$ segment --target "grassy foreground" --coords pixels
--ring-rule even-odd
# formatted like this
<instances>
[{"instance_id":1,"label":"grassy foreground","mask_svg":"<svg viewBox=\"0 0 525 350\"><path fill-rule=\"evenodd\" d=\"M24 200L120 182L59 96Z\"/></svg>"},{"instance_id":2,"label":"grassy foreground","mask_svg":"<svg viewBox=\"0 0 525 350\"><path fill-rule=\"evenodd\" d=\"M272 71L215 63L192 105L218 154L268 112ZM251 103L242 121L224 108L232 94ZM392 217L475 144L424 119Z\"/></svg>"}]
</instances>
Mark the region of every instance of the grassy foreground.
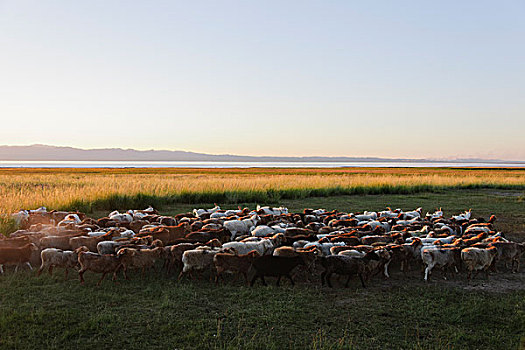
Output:
<instances>
[{"instance_id":1,"label":"grassy foreground","mask_svg":"<svg viewBox=\"0 0 525 350\"><path fill-rule=\"evenodd\" d=\"M138 276L117 286L107 281L99 288L94 287L95 277L88 278L86 286L80 286L77 280L64 281L63 276L35 278L26 273L1 278L2 292L0 310L0 346L5 349L28 348L119 348L129 349L150 348L243 348L283 349L287 348L436 349L450 348L463 349L516 349L524 333L525 291L502 294L466 291L458 288L448 288L437 285L424 286L421 282L387 288L372 287L363 290L354 283L350 288L332 290L315 285L290 287L244 287L237 282L217 287L207 281L186 281L179 283L161 276L150 276L142 281Z\"/></svg>"},{"instance_id":2,"label":"grassy foreground","mask_svg":"<svg viewBox=\"0 0 525 350\"><path fill-rule=\"evenodd\" d=\"M248 288L230 278L227 284L216 287L207 280L178 282L157 272L143 280L135 273L128 282L119 277L119 286L106 281L98 288L94 286L98 277L88 272L85 286L80 286L77 279L64 280L60 270L53 278L46 275L37 278L27 271L13 274L12 270L0 278L0 347L5 349L28 348L182 348L279 349L292 348L333 349L344 348L377 349L516 349L525 346L525 292L523 287L512 289L485 289L484 285L498 285L510 279L517 287L525 284L524 275L508 275L503 280L493 275L488 282L481 279L474 282L475 288L466 288L463 275L456 281L434 281L426 286L417 274L406 279L397 274L387 283L376 277L365 290L355 280L349 288L321 288L318 281L295 286ZM382 209L387 205L406 209L421 206L427 211L442 206L447 215L472 207L474 216L486 216L492 212L498 216L497 227L521 242L525 237L524 193L520 190L445 190L434 193L425 192L412 195L358 195L282 200L283 204L294 210L310 207L338 208L344 210ZM180 212L198 206L206 206L212 203L201 203L200 205L176 204L162 208L164 213Z\"/></svg>"}]
</instances>

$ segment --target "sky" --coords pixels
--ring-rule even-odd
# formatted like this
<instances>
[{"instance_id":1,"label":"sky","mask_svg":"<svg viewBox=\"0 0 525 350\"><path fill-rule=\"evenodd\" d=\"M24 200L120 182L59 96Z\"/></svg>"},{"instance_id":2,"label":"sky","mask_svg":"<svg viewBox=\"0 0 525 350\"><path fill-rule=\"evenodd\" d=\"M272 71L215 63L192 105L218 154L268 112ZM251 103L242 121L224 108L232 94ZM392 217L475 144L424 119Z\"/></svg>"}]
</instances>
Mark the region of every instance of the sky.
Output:
<instances>
[{"instance_id":1,"label":"sky","mask_svg":"<svg viewBox=\"0 0 525 350\"><path fill-rule=\"evenodd\" d=\"M89 148L169 149L218 154L303 156L362 156L424 158L458 158L468 157L525 160L525 1L269 1L106 1L50 1L0 0L0 144L16 145L43 144Z\"/></svg>"}]
</instances>

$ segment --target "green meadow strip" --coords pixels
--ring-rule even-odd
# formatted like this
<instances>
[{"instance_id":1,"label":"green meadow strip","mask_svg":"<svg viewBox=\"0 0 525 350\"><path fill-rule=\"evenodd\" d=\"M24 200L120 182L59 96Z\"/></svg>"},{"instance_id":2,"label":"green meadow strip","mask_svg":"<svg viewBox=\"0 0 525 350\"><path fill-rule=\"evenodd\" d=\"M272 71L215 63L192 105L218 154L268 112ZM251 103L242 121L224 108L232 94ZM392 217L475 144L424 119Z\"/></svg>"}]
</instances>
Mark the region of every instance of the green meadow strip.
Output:
<instances>
[{"instance_id":1,"label":"green meadow strip","mask_svg":"<svg viewBox=\"0 0 525 350\"><path fill-rule=\"evenodd\" d=\"M77 210L87 212L92 212L96 210L110 210L132 208L139 208L150 205L161 208L163 206L175 204L207 203L236 204L240 202L254 202L262 204L278 204L279 200L290 199L300 199L314 197L325 197L345 195L371 195L394 194L412 194L424 192L439 192L448 190L477 189L524 190L525 185L479 184L469 184L465 185L445 186L426 185L402 186L385 185L374 187L361 186L355 187L339 187L303 189L273 189L253 191L187 192L164 196L157 196L144 193L129 196L117 194L89 202L81 200L76 201L57 209L66 210Z\"/></svg>"}]
</instances>

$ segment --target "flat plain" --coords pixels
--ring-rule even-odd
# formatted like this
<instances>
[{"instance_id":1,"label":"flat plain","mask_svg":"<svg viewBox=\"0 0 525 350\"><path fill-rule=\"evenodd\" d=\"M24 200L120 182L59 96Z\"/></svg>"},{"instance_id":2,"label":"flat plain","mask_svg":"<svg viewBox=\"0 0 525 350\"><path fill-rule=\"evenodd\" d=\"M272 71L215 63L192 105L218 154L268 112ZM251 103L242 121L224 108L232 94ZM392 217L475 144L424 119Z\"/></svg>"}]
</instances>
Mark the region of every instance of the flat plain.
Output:
<instances>
[{"instance_id":1,"label":"flat plain","mask_svg":"<svg viewBox=\"0 0 525 350\"><path fill-rule=\"evenodd\" d=\"M387 280L376 275L365 289L355 280L346 289L336 282L333 289L320 286L319 275L310 282L300 282L295 286L245 287L241 280L229 279L218 287L207 279L181 282L159 270L141 279L140 274L133 274L128 282L119 275L119 285L106 280L99 288L95 287L97 276L86 273L86 285L81 286L74 275L65 280L61 271L38 277L26 270L16 273L10 270L0 278L0 347L8 349L25 348L175 348L268 348L272 349L295 348L329 349L350 348L366 349L389 348L418 349L515 349L525 346L525 273L492 273L487 281L480 275L469 286L463 273L450 280L443 280L437 272L429 283L424 283L420 271L413 271L406 277L394 269L392 278ZM474 217L497 215L496 228L513 240L525 241L525 169L471 169L220 169L103 169L73 170L0 170L2 212L45 205L50 209L82 209L94 217L106 215L108 210L138 208L152 203L164 214L174 214L217 203L226 208L263 204L287 206L291 211L301 211L305 208L322 208L349 211L380 210L388 206L408 210L423 206L423 213L442 207L446 217L472 207ZM15 205L16 198L26 200Z\"/></svg>"}]
</instances>

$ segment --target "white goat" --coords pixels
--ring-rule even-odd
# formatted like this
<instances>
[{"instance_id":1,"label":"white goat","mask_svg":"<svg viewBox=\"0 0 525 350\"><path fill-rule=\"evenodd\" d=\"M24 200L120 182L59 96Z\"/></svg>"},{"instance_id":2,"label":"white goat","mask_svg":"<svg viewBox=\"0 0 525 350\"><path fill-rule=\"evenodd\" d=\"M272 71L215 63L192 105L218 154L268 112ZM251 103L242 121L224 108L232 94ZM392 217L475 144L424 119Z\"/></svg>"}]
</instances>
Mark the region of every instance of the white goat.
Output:
<instances>
[{"instance_id":1,"label":"white goat","mask_svg":"<svg viewBox=\"0 0 525 350\"><path fill-rule=\"evenodd\" d=\"M212 214L222 209L219 207L221 206L215 205L215 207L210 209L193 209L193 213L195 217L200 217L201 215L209 213Z\"/></svg>"},{"instance_id":2,"label":"white goat","mask_svg":"<svg viewBox=\"0 0 525 350\"><path fill-rule=\"evenodd\" d=\"M256 227L251 230L251 235L257 237L265 237L274 233L274 229L268 226L264 225L261 225Z\"/></svg>"},{"instance_id":3,"label":"white goat","mask_svg":"<svg viewBox=\"0 0 525 350\"><path fill-rule=\"evenodd\" d=\"M238 242L230 242L223 244L222 249L225 250L229 249L234 251L238 255L248 254L251 250L255 250L261 255L271 255L274 249L281 245L281 244L284 239L284 234L279 233L268 239L263 238L258 241Z\"/></svg>"},{"instance_id":4,"label":"white goat","mask_svg":"<svg viewBox=\"0 0 525 350\"><path fill-rule=\"evenodd\" d=\"M452 216L452 219L456 221L466 221L470 220L471 216L471 209L468 210L470 211L467 211L456 216Z\"/></svg>"},{"instance_id":5,"label":"white goat","mask_svg":"<svg viewBox=\"0 0 525 350\"><path fill-rule=\"evenodd\" d=\"M258 215L254 214L249 219L237 220L233 220L226 221L222 224L231 234L231 239L234 240L238 236L244 235L249 233L251 228L257 226L257 224L260 219Z\"/></svg>"},{"instance_id":6,"label":"white goat","mask_svg":"<svg viewBox=\"0 0 525 350\"><path fill-rule=\"evenodd\" d=\"M256 210L257 212L262 211L263 211L264 215L277 215L288 214L288 208L282 207L277 208L273 208L268 206L261 207L260 205L257 205Z\"/></svg>"},{"instance_id":7,"label":"white goat","mask_svg":"<svg viewBox=\"0 0 525 350\"><path fill-rule=\"evenodd\" d=\"M122 214L117 211L116 212L112 212L109 217L112 220L116 221L120 223L131 223L133 220L133 216L128 213L124 213Z\"/></svg>"}]
</instances>

